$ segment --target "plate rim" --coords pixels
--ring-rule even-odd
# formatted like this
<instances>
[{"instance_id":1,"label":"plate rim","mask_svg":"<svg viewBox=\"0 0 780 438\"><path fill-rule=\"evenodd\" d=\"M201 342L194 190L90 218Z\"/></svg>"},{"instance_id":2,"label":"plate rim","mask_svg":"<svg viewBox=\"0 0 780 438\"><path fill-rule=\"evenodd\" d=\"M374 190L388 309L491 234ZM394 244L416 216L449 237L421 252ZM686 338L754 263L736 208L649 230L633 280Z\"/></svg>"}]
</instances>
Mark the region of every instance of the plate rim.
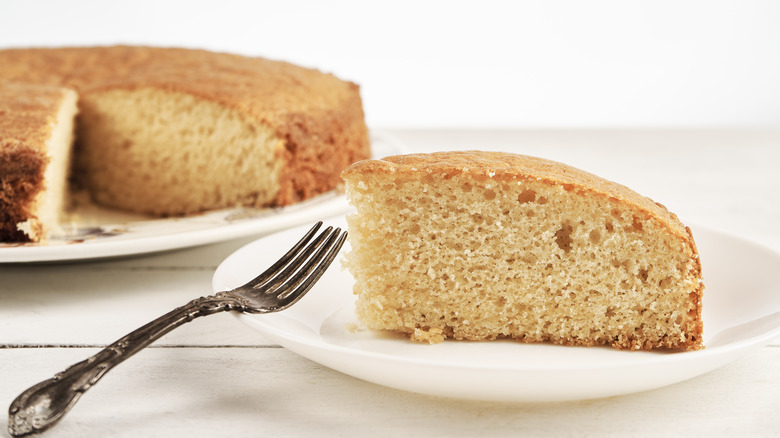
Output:
<instances>
[{"instance_id":1,"label":"plate rim","mask_svg":"<svg viewBox=\"0 0 780 438\"><path fill-rule=\"evenodd\" d=\"M330 191L296 205L257 210L269 214L237 222L218 224L202 229L170 232L162 234L134 237L116 240L89 240L81 242L52 245L8 246L0 247L0 264L77 261L144 254L201 246L247 236L256 233L272 233L304 223L313 217L336 216L347 209L344 195L335 191ZM196 221L204 215L196 215L183 218L160 218L159 223L169 220L172 228L177 221ZM248 210L243 208L207 212L206 214L230 213Z\"/></svg>"},{"instance_id":2,"label":"plate rim","mask_svg":"<svg viewBox=\"0 0 780 438\"><path fill-rule=\"evenodd\" d=\"M711 371L746 355L752 350L767 344L780 335L780 326L747 338L695 351L680 352L630 351L625 354L642 354L636 360L620 361L613 364L572 362L544 366L501 362L490 364L462 363L426 358L403 356L387 352L372 351L331 343L321 337L321 327L325 320L338 312L344 311L344 307L353 305L354 298L347 299L351 294L351 289L348 296L344 291L340 297L343 302L334 310L316 321L320 325L316 332L310 337L296 333L290 333L273 325L274 318L292 318L283 313L262 316L241 314L235 315L240 321L267 336L272 340L300 355L347 374L379 384L383 383L347 372L313 357L312 353L298 351L301 347L319 351L319 355L330 353L389 363L441 369L452 371L489 371L514 373L531 372L569 373L574 372L597 372L644 367L697 366L698 370L688 372L687 376L650 389L676 383ZM706 226L691 224L694 234L705 232L719 239L727 239L755 250L771 253L776 261L780 263L780 254L772 248L739 236ZM219 289L220 277L231 262L231 258L240 258L244 251L251 252L255 245L262 245L263 241L275 235L271 235L253 242L233 253L220 264L213 277L213 289ZM712 338L724 330L738 326L737 324L723 328L707 337ZM573 347L548 344L547 348L566 349ZM303 227L283 231L289 233L301 231ZM343 215L337 224L345 223ZM516 341L507 340L502 342L512 343Z\"/></svg>"}]
</instances>

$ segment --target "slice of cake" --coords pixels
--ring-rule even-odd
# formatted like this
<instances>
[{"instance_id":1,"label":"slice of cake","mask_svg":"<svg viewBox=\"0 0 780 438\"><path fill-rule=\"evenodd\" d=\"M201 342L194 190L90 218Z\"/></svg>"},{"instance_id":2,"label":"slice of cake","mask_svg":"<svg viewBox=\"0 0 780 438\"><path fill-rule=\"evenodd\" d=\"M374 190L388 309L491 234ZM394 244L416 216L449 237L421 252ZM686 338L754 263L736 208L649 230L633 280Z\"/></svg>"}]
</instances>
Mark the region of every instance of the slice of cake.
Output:
<instances>
[{"instance_id":1,"label":"slice of cake","mask_svg":"<svg viewBox=\"0 0 780 438\"><path fill-rule=\"evenodd\" d=\"M478 341L509 337L522 341L587 346L607 345L620 349L702 349L701 310L703 287L699 257L690 230L665 208L625 187L563 164L521 155L473 151L397 156L355 163L343 172L348 198L357 211L348 216L351 249L345 262L354 277L358 319L369 329L403 332L415 340L439 342L447 338Z\"/></svg>"},{"instance_id":2,"label":"slice of cake","mask_svg":"<svg viewBox=\"0 0 780 438\"><path fill-rule=\"evenodd\" d=\"M0 242L36 242L45 241L47 234L58 226L65 196L73 131L73 123L76 112L76 94L71 90L57 87L0 82Z\"/></svg>"},{"instance_id":3,"label":"slice of cake","mask_svg":"<svg viewBox=\"0 0 780 438\"><path fill-rule=\"evenodd\" d=\"M37 84L65 86L78 91L80 115L77 122L75 174L97 203L114 208L159 216L185 215L219 208L285 206L334 189L341 183L339 174L346 166L371 154L358 85L325 73L279 61L198 50L127 46L103 47L0 49L0 79Z\"/></svg>"}]
</instances>

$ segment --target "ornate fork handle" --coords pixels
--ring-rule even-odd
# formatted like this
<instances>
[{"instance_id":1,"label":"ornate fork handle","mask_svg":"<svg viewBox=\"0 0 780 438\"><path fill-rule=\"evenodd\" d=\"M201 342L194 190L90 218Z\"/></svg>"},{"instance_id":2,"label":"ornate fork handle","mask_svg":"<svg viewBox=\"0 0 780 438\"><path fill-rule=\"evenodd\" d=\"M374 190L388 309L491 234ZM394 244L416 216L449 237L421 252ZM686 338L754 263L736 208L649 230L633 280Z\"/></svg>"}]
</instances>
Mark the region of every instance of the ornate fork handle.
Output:
<instances>
[{"instance_id":1,"label":"ornate fork handle","mask_svg":"<svg viewBox=\"0 0 780 438\"><path fill-rule=\"evenodd\" d=\"M45 430L62 418L86 391L114 367L172 330L198 317L231 310L245 310L245 306L240 298L224 291L214 295L198 298L154 320L123 337L91 357L73 365L53 377L34 386L18 396L12 403L9 409L10 418L9 430L13 436L21 436Z\"/></svg>"},{"instance_id":2,"label":"ornate fork handle","mask_svg":"<svg viewBox=\"0 0 780 438\"><path fill-rule=\"evenodd\" d=\"M323 222L317 222L292 248L265 271L242 286L210 296L198 298L160 317L125 336L88 359L73 365L57 375L26 390L13 401L9 409L9 432L16 437L43 431L55 424L70 410L84 393L101 379L108 371L170 331L196 318L224 311L234 310L246 313L268 313L283 310L294 304L312 288L335 258L346 239L347 233L338 228L329 227L315 237Z\"/></svg>"}]
</instances>

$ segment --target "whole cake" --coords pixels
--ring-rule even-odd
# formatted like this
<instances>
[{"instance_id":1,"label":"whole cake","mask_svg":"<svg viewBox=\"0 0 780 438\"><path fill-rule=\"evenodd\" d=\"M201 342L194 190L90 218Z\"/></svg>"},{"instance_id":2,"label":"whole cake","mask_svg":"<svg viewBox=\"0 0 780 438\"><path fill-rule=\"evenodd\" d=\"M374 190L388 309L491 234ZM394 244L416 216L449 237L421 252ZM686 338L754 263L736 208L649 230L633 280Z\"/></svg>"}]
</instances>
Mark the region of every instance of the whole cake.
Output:
<instances>
[{"instance_id":1,"label":"whole cake","mask_svg":"<svg viewBox=\"0 0 780 438\"><path fill-rule=\"evenodd\" d=\"M19 49L0 50L0 80L70 88L78 92L79 102L74 159L74 176L90 193L95 202L105 206L158 216L171 216L239 206L285 206L331 190L340 184L339 173L350 163L368 157L370 148L358 85L321 72L278 61L198 50L124 46L100 47Z\"/></svg>"},{"instance_id":2,"label":"whole cake","mask_svg":"<svg viewBox=\"0 0 780 438\"><path fill-rule=\"evenodd\" d=\"M703 286L699 256L690 230L663 206L622 186L560 163L522 155L473 151L398 156L357 162L343 172L347 195L356 211L347 217L351 247L345 262L355 279L356 313L362 324L371 329L406 333L415 341L440 342L447 338L478 341L509 337L522 341L587 346L607 345L620 349L672 349L693 350L703 348L701 311Z\"/></svg>"},{"instance_id":3,"label":"whole cake","mask_svg":"<svg viewBox=\"0 0 780 438\"><path fill-rule=\"evenodd\" d=\"M73 122L76 112L76 94L72 90L49 86L34 86L0 81L0 242L41 241L58 224L65 197L73 130Z\"/></svg>"}]
</instances>

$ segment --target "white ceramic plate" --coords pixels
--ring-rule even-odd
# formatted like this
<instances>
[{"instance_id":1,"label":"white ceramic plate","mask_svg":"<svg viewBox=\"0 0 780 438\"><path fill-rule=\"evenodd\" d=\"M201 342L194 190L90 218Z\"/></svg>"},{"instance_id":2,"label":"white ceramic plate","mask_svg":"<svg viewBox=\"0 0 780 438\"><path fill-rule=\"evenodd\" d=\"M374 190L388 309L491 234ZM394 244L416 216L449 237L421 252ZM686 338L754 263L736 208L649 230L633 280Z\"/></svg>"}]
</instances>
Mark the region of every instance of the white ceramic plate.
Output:
<instances>
[{"instance_id":1,"label":"white ceramic plate","mask_svg":"<svg viewBox=\"0 0 780 438\"><path fill-rule=\"evenodd\" d=\"M336 261L314 288L295 306L276 314L239 316L241 320L279 344L305 357L352 376L389 387L437 396L498 401L544 402L588 399L627 394L666 386L706 373L743 356L780 335L780 288L774 276L780 269L780 254L732 236L703 228L694 228L694 233L702 258L706 289L703 309L705 350L678 353L618 351L610 348L585 348L501 341L480 343L447 341L436 345L418 344L390 335L359 329L353 311L352 277ZM226 259L216 271L213 281L214 291L236 287L257 275L259 267L268 266L304 234L309 225L272 235L249 244ZM344 217L325 222L336 226L346 227Z\"/></svg>"},{"instance_id":2,"label":"white ceramic plate","mask_svg":"<svg viewBox=\"0 0 780 438\"><path fill-rule=\"evenodd\" d=\"M267 233L345 213L349 208L343 196L334 191L292 206L280 208L244 208L220 210L185 217L161 219L144 217L92 206L76 212L81 220L67 227L62 235L51 238L47 244L10 244L0 243L0 263L68 261L140 254L203 245L263 233ZM402 148L386 134L371 133L373 157L382 157L403 152Z\"/></svg>"}]
</instances>

